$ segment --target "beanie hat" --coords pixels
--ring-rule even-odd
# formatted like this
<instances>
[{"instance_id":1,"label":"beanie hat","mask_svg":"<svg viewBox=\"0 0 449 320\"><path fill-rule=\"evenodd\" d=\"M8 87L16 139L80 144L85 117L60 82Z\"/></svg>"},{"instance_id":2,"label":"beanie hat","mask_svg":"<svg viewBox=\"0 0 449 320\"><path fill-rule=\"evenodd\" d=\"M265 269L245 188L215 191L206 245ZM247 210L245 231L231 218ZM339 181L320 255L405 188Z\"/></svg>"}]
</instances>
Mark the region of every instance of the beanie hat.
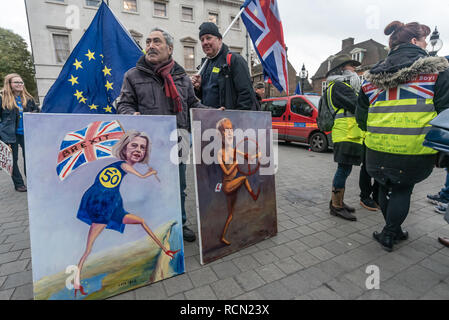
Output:
<instances>
[{"instance_id":1,"label":"beanie hat","mask_svg":"<svg viewBox=\"0 0 449 320\"><path fill-rule=\"evenodd\" d=\"M206 34L210 34L215 36L219 38L220 39L222 39L222 36L219 31L217 25L211 22L204 22L199 28L200 32L199 33L199 38Z\"/></svg>"}]
</instances>

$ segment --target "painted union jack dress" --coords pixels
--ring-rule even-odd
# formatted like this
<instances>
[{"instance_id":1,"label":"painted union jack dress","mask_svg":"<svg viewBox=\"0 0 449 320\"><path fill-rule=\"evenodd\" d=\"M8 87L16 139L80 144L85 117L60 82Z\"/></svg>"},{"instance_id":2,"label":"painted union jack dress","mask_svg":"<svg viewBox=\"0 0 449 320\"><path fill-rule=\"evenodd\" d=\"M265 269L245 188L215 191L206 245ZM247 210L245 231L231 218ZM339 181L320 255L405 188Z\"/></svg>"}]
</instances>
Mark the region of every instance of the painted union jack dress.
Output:
<instances>
[{"instance_id":1,"label":"painted union jack dress","mask_svg":"<svg viewBox=\"0 0 449 320\"><path fill-rule=\"evenodd\" d=\"M96 177L94 183L84 194L81 201L77 215L77 218L90 225L94 223L107 225L106 229L111 229L123 233L126 226L122 223L124 216L128 214L123 207L123 201L119 189L126 172L121 168L121 164L126 161L118 161L103 168Z\"/></svg>"}]
</instances>

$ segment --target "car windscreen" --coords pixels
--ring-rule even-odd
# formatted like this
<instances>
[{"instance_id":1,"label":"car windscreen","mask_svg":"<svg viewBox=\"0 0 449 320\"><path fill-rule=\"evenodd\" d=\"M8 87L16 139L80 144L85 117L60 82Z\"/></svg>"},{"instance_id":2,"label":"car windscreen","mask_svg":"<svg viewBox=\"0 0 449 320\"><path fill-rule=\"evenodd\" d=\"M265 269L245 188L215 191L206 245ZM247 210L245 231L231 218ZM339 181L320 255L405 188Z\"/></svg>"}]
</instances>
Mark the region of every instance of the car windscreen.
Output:
<instances>
[{"instance_id":1,"label":"car windscreen","mask_svg":"<svg viewBox=\"0 0 449 320\"><path fill-rule=\"evenodd\" d=\"M317 110L319 106L319 104L320 96L306 96L307 100L309 100L316 108Z\"/></svg>"},{"instance_id":2,"label":"car windscreen","mask_svg":"<svg viewBox=\"0 0 449 320\"><path fill-rule=\"evenodd\" d=\"M276 100L272 101L266 101L262 102L261 107L262 111L269 111L272 113L272 117L280 117L285 113L287 104L287 100Z\"/></svg>"}]
</instances>

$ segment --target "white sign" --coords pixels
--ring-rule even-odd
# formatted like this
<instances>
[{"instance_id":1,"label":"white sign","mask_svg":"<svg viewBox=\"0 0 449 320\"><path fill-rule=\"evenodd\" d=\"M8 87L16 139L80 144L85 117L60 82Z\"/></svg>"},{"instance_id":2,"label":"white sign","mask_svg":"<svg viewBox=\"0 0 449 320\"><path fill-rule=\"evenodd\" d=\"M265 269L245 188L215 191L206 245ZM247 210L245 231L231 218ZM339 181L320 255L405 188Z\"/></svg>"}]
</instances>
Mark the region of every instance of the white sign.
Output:
<instances>
[{"instance_id":1,"label":"white sign","mask_svg":"<svg viewBox=\"0 0 449 320\"><path fill-rule=\"evenodd\" d=\"M0 168L1 170L6 172L10 175L12 175L13 165L12 149L6 144L4 142L0 141Z\"/></svg>"}]
</instances>

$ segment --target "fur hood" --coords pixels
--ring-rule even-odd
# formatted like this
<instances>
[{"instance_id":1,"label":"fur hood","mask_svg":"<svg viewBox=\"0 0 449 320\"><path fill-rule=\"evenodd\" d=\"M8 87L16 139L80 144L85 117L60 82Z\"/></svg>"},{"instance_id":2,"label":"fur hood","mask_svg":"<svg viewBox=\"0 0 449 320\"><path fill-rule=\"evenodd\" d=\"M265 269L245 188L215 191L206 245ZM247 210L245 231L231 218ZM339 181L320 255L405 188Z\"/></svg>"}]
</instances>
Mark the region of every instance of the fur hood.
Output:
<instances>
[{"instance_id":1,"label":"fur hood","mask_svg":"<svg viewBox=\"0 0 449 320\"><path fill-rule=\"evenodd\" d=\"M391 51L386 60L379 63L369 71L365 72L364 77L374 85L382 89L388 89L396 87L401 84L409 81L420 74L439 73L449 68L449 63L447 59L443 57L430 57L425 51L418 47L410 44L405 44Z\"/></svg>"}]
</instances>

